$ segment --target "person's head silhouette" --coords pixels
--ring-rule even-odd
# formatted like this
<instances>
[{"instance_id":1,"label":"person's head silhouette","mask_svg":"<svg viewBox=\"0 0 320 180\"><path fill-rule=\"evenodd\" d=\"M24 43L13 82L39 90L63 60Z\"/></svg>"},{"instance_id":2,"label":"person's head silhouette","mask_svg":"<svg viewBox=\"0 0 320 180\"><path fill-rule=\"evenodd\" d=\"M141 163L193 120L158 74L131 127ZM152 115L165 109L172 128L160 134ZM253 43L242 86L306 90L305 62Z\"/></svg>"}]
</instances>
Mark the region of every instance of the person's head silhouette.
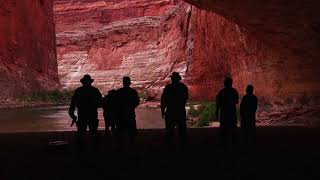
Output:
<instances>
[{"instance_id":1,"label":"person's head silhouette","mask_svg":"<svg viewBox=\"0 0 320 180\"><path fill-rule=\"evenodd\" d=\"M172 83L178 83L181 79L181 77L178 72L173 72L171 76L170 76Z\"/></svg>"},{"instance_id":2,"label":"person's head silhouette","mask_svg":"<svg viewBox=\"0 0 320 180\"><path fill-rule=\"evenodd\" d=\"M79 81L85 86L89 86L94 82L94 78L93 80L89 74L85 74L87 75L84 75L82 79Z\"/></svg>"},{"instance_id":3,"label":"person's head silhouette","mask_svg":"<svg viewBox=\"0 0 320 180\"><path fill-rule=\"evenodd\" d=\"M254 87L252 85L248 85L246 89L246 93L250 95L254 94L253 93Z\"/></svg>"},{"instance_id":4,"label":"person's head silhouette","mask_svg":"<svg viewBox=\"0 0 320 180\"><path fill-rule=\"evenodd\" d=\"M226 77L224 81L224 86L227 88L231 88L233 83L233 82L232 78L228 77Z\"/></svg>"},{"instance_id":5,"label":"person's head silhouette","mask_svg":"<svg viewBox=\"0 0 320 180\"><path fill-rule=\"evenodd\" d=\"M123 87L130 87L131 83L131 81L130 77L126 76L124 77L123 78Z\"/></svg>"}]
</instances>

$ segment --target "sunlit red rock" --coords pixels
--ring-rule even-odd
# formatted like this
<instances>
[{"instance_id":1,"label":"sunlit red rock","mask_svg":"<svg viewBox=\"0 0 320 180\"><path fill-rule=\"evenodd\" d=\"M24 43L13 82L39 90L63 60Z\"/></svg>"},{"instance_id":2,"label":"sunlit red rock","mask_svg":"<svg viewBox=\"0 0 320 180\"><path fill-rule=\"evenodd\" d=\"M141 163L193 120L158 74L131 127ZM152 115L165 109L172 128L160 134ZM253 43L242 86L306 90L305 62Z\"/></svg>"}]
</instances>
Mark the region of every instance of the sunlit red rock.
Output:
<instances>
[{"instance_id":1,"label":"sunlit red rock","mask_svg":"<svg viewBox=\"0 0 320 180\"><path fill-rule=\"evenodd\" d=\"M110 1L97 0L93 1L85 0L81 1L55 0L54 5L57 33L59 72L64 87L70 88L79 85L79 80L84 73L91 73L96 80L96 84L105 91L120 86L121 77L125 75L131 75L135 87L146 90L149 95L158 97L164 85L168 80L168 76L173 70L178 71L183 75L183 81L189 85L191 97L195 99L213 99L218 90L222 87L224 77L229 75L234 78L236 88L243 94L247 84L253 84L259 97L264 100L271 101L285 101L299 98L303 96L315 96L319 94L319 76L315 76L319 70L319 54L316 50L318 39L316 17L299 15L293 17L301 17L294 20L285 13L284 2L279 4L274 1L269 5L262 6L250 0L235 2L236 9L231 7L231 1L214 1L208 4L202 4L203 1L186 1L197 6L190 5L181 1L157 0L153 1L141 0L130 1L128 0ZM295 12L294 9L299 7L296 3L290 4L288 12ZM307 12L307 8L296 12ZM312 7L310 13L316 13Z\"/></svg>"},{"instance_id":2,"label":"sunlit red rock","mask_svg":"<svg viewBox=\"0 0 320 180\"><path fill-rule=\"evenodd\" d=\"M133 85L141 89L145 89L149 95L159 97L159 93L168 79L168 75L174 70L180 72L183 76L185 82L190 86L191 98L212 99L220 87L225 76L242 69L236 67L243 61L254 61L260 56L264 58L269 54L264 48L259 49L260 44L248 36L247 32L242 28L220 16L210 12L204 11L180 1L148 1L144 0L108 2L102 1L85 1L77 2L56 0L54 4L57 30L57 36L59 71L63 86L70 88L79 85L79 80L84 73L91 73L96 80L96 85L105 90L120 86L121 76L130 75L133 80ZM252 54L248 58L247 54Z\"/></svg>"},{"instance_id":3,"label":"sunlit red rock","mask_svg":"<svg viewBox=\"0 0 320 180\"><path fill-rule=\"evenodd\" d=\"M50 0L0 0L0 84L0 98L5 99L36 91L50 90L59 88L59 81L57 71L56 50L54 24L53 20L52 1Z\"/></svg>"},{"instance_id":4,"label":"sunlit red rock","mask_svg":"<svg viewBox=\"0 0 320 180\"><path fill-rule=\"evenodd\" d=\"M95 84L99 86L103 91L113 88L119 87L123 76L128 75L132 78L133 84L137 89L145 89L156 96L164 84L164 80L172 70L178 70L184 74L187 68L186 54L187 48L187 21L190 10L190 6L185 3L162 0L157 0L153 1L145 0L127 1L129 0L115 1L70 1L56 0L54 3L55 17L57 29L57 45L59 68L59 72L63 86L69 88L79 85L79 79L86 73L90 73L95 80Z\"/></svg>"}]
</instances>

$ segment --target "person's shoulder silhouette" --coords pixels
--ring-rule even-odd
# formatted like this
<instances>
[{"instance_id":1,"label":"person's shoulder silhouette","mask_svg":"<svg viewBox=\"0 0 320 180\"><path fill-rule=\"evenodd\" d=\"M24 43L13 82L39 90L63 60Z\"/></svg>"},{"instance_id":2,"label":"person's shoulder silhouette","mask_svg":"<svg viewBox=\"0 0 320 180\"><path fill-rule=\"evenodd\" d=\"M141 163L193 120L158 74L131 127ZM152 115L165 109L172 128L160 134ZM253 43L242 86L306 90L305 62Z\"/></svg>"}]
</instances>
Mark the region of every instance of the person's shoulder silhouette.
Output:
<instances>
[{"instance_id":1,"label":"person's shoulder silhouette","mask_svg":"<svg viewBox=\"0 0 320 180\"><path fill-rule=\"evenodd\" d=\"M99 107L101 103L102 96L99 90L91 85L92 84L94 80L93 79L92 80L90 75L84 75L84 76L80 81L83 85L75 90L75 92L72 98L72 103L78 107L78 110L82 109L95 108L95 109Z\"/></svg>"},{"instance_id":2,"label":"person's shoulder silhouette","mask_svg":"<svg viewBox=\"0 0 320 180\"><path fill-rule=\"evenodd\" d=\"M107 95L103 97L102 104L103 108L109 111L111 109L115 108L117 105L118 103L117 92L118 94L117 90L113 90L115 89L111 90L110 90Z\"/></svg>"},{"instance_id":3,"label":"person's shoulder silhouette","mask_svg":"<svg viewBox=\"0 0 320 180\"><path fill-rule=\"evenodd\" d=\"M238 91L234 88L232 87L233 81L231 78L227 77L224 82L224 88L221 90L220 91L217 96L217 103L223 108L225 106L236 106L234 105L238 104L239 99L239 95Z\"/></svg>"},{"instance_id":4,"label":"person's shoulder silhouette","mask_svg":"<svg viewBox=\"0 0 320 180\"><path fill-rule=\"evenodd\" d=\"M131 110L137 107L138 106L140 101L139 98L138 94L136 90L130 87L131 83L131 81L130 77L126 76L123 79L123 87L118 90L118 95L120 99L122 107L126 109L130 108L129 109Z\"/></svg>"},{"instance_id":5,"label":"person's shoulder silhouette","mask_svg":"<svg viewBox=\"0 0 320 180\"><path fill-rule=\"evenodd\" d=\"M246 89L246 95L243 96L240 106L240 112L242 116L255 115L257 109L258 103L258 99L253 93L253 87L252 85L248 85Z\"/></svg>"},{"instance_id":6,"label":"person's shoulder silhouette","mask_svg":"<svg viewBox=\"0 0 320 180\"><path fill-rule=\"evenodd\" d=\"M178 72L173 72L171 76L170 76L172 81L171 83L165 86L162 96L162 99L161 97L163 104L164 104L170 108L170 106L179 106L184 107L188 98L188 88L184 83L180 82L181 78L181 77Z\"/></svg>"}]
</instances>

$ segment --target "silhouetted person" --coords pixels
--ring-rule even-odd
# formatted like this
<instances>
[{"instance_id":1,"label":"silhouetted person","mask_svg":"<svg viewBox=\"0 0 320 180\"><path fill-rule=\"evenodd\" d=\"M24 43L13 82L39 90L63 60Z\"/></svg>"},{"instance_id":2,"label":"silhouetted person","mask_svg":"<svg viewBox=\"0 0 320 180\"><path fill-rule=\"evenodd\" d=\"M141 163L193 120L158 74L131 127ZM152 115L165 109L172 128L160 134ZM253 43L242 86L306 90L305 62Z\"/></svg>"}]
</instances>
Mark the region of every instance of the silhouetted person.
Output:
<instances>
[{"instance_id":1,"label":"silhouetted person","mask_svg":"<svg viewBox=\"0 0 320 180\"><path fill-rule=\"evenodd\" d=\"M111 131L113 135L117 135L119 124L119 100L118 91L116 90L110 90L106 96L104 97L102 101L103 113L105 124L105 130L107 135L109 131L110 126L111 127Z\"/></svg>"},{"instance_id":2,"label":"silhouetted person","mask_svg":"<svg viewBox=\"0 0 320 180\"><path fill-rule=\"evenodd\" d=\"M72 98L69 110L69 114L75 123L76 121L77 129L77 144L79 149L82 149L83 146L84 136L88 127L89 127L90 135L92 136L93 144L93 148L97 148L98 143L97 130L99 122L97 108L101 106L101 102L102 96L98 89L90 85L95 81L88 75L84 75L80 81L83 85L75 90L75 92ZM77 107L78 119L74 112Z\"/></svg>"},{"instance_id":3,"label":"silhouetted person","mask_svg":"<svg viewBox=\"0 0 320 180\"><path fill-rule=\"evenodd\" d=\"M186 108L185 110L186 103L188 99L188 89L186 85L180 82L181 78L178 72L173 72L171 76L171 83L165 86L161 98L161 108L162 116L165 120L166 130L166 134L169 147L172 147L173 143L174 135L174 130L177 125L177 129L178 127L181 142L181 146L185 144L187 137L186 113Z\"/></svg>"},{"instance_id":4,"label":"silhouetted person","mask_svg":"<svg viewBox=\"0 0 320 180\"><path fill-rule=\"evenodd\" d=\"M237 90L232 87L233 81L231 78L227 77L224 82L224 86L225 86L218 94L216 98L216 112L217 118L220 114L220 134L221 142L223 145L227 145L229 142L234 143L235 143L236 139L237 117L237 105L239 100L239 96Z\"/></svg>"},{"instance_id":5,"label":"silhouetted person","mask_svg":"<svg viewBox=\"0 0 320 180\"><path fill-rule=\"evenodd\" d=\"M253 144L255 143L256 119L256 113L258 104L258 100L256 96L252 93L254 89L252 85L248 85L246 89L246 94L242 99L240 106L241 124L241 129L243 137L244 142L246 143Z\"/></svg>"},{"instance_id":6,"label":"silhouetted person","mask_svg":"<svg viewBox=\"0 0 320 180\"><path fill-rule=\"evenodd\" d=\"M135 113L135 109L139 104L140 100L138 94L136 90L130 87L131 83L131 82L130 78L126 76L127 77L123 77L123 88L118 89L119 101L119 108L120 114L119 129L120 133L127 133L130 139L130 142L133 143L134 139L137 134L136 117Z\"/></svg>"}]
</instances>

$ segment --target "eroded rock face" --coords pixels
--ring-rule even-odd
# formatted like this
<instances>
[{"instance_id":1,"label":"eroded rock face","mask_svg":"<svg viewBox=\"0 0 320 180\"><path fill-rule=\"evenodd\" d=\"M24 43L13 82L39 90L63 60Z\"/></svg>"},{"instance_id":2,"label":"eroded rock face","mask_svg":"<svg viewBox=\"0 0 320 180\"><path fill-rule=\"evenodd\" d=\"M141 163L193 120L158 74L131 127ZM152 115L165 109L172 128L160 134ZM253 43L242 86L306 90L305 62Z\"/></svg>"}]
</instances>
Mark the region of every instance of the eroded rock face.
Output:
<instances>
[{"instance_id":1,"label":"eroded rock face","mask_svg":"<svg viewBox=\"0 0 320 180\"><path fill-rule=\"evenodd\" d=\"M258 59L272 58L272 53L266 50L261 43L250 37L246 30L220 16L208 11L202 10L181 1L167 1L163 0L153 1L144 0L107 2L103 1L76 1L56 0L54 5L56 18L59 67L59 73L64 87L71 88L79 85L79 79L86 73L90 73L96 80L96 84L103 90L119 87L122 76L127 75L132 77L134 86L141 89L146 89L149 95L159 97L162 88L168 81L168 76L173 70L178 71L183 75L184 80L190 87L191 97L195 99L212 99L222 86L224 77L228 75L237 75L239 82L235 85L243 90L248 82L255 82L247 76L240 77L244 74L248 75L261 70Z\"/></svg>"},{"instance_id":2,"label":"eroded rock face","mask_svg":"<svg viewBox=\"0 0 320 180\"><path fill-rule=\"evenodd\" d=\"M319 125L320 103L320 68L320 50L319 46L320 38L319 28L320 22L320 12L318 9L320 2L316 0L303 0L299 1L281 0L272 0L268 1L260 0L225 0L221 1L201 0L184 0L202 9L216 13L226 18L225 25L217 25L217 18L213 18L214 15L204 15L209 12L203 12L197 19L197 26L202 33L197 33L198 38L195 38L195 50L200 53L193 53L201 57L194 60L196 67L212 77L213 74L208 72L221 72L220 76L226 72L231 74L235 81L235 85L242 93L247 83L254 84L259 100L260 106L259 105L258 122L268 125L288 125L292 124L301 125ZM199 80L204 84L211 82L217 84L208 77L204 75ZM197 91L207 93L205 86L197 84ZM211 42L207 37L215 37ZM220 66L212 66L213 63L222 65ZM205 58L209 54L213 59ZM238 24L238 27L233 26L234 23ZM201 48L196 48L197 43ZM209 64L209 66L204 66L204 64ZM220 78L210 78L219 80Z\"/></svg>"},{"instance_id":3,"label":"eroded rock face","mask_svg":"<svg viewBox=\"0 0 320 180\"><path fill-rule=\"evenodd\" d=\"M245 57L238 56L238 52L231 51L228 56L236 55L240 61L231 69L232 74L238 83L237 87L243 87L242 83L251 82L256 86L259 95L274 99L278 98L282 100L286 98L308 96L319 96L320 92L319 74L320 74L320 50L319 46L320 38L320 12L318 9L320 2L316 0L303 0L299 1L281 0L226 0L222 1L200 0L184 0L198 7L218 14L246 29L247 31L243 37L244 43L239 50L243 49L245 50L250 49ZM213 28L217 26L210 25L207 29ZM263 43L256 43L255 39Z\"/></svg>"},{"instance_id":4,"label":"eroded rock face","mask_svg":"<svg viewBox=\"0 0 320 180\"><path fill-rule=\"evenodd\" d=\"M168 79L166 79L173 69L185 74L188 66L188 40L187 36L188 24L188 15L191 9L186 3L163 0L154 0L156 1L143 0L127 1L129 0L111 1L103 1L99 0L93 1L77 1L55 0L54 3L55 17L57 29L57 45L59 68L59 72L63 86L68 88L72 88L79 85L79 79L86 73L91 74L95 80L95 85L104 91L121 86L122 77L126 75L130 76L132 80L133 86L139 89L146 89L151 96L157 96L159 91Z\"/></svg>"},{"instance_id":5,"label":"eroded rock face","mask_svg":"<svg viewBox=\"0 0 320 180\"><path fill-rule=\"evenodd\" d=\"M49 90L59 88L59 80L57 70L55 35L53 19L52 2L51 0L0 0L0 74L0 98L5 99L24 94L36 91Z\"/></svg>"},{"instance_id":6,"label":"eroded rock face","mask_svg":"<svg viewBox=\"0 0 320 180\"><path fill-rule=\"evenodd\" d=\"M59 73L64 87L71 88L79 85L79 79L86 73L91 73L96 80L96 84L103 90L119 87L122 76L127 75L131 76L135 87L146 90L152 96L158 97L163 87L168 81L168 76L173 70L178 71L183 75L183 81L189 85L191 97L195 99L213 99L223 84L224 76L233 76L236 87L242 95L247 84L254 84L257 95L264 101L295 101L303 96L314 96L319 95L319 76L315 76L319 70L319 63L316 43L319 36L314 33L317 29L316 23L304 32L304 28L294 31L296 26L305 27L306 17L295 21L279 15L277 11L284 7L282 3L271 2L272 6L262 7L271 10L263 13L252 8L250 0L245 0L242 8L240 1L236 4L240 8L232 8L228 1L213 1L207 5L201 1L186 1L198 6L192 6L181 1L157 0L153 1L141 0L130 1L126 0L113 1L91 0L74 1L66 0L55 0L54 5L57 30L57 37L59 68ZM311 39L300 47L303 38ZM288 26L288 30L283 33L283 29ZM310 38L314 34L315 40ZM317 19L311 18L310 22ZM290 25L284 25L288 21ZM268 16L272 17L269 22ZM271 11L275 7L275 12Z\"/></svg>"}]
</instances>

